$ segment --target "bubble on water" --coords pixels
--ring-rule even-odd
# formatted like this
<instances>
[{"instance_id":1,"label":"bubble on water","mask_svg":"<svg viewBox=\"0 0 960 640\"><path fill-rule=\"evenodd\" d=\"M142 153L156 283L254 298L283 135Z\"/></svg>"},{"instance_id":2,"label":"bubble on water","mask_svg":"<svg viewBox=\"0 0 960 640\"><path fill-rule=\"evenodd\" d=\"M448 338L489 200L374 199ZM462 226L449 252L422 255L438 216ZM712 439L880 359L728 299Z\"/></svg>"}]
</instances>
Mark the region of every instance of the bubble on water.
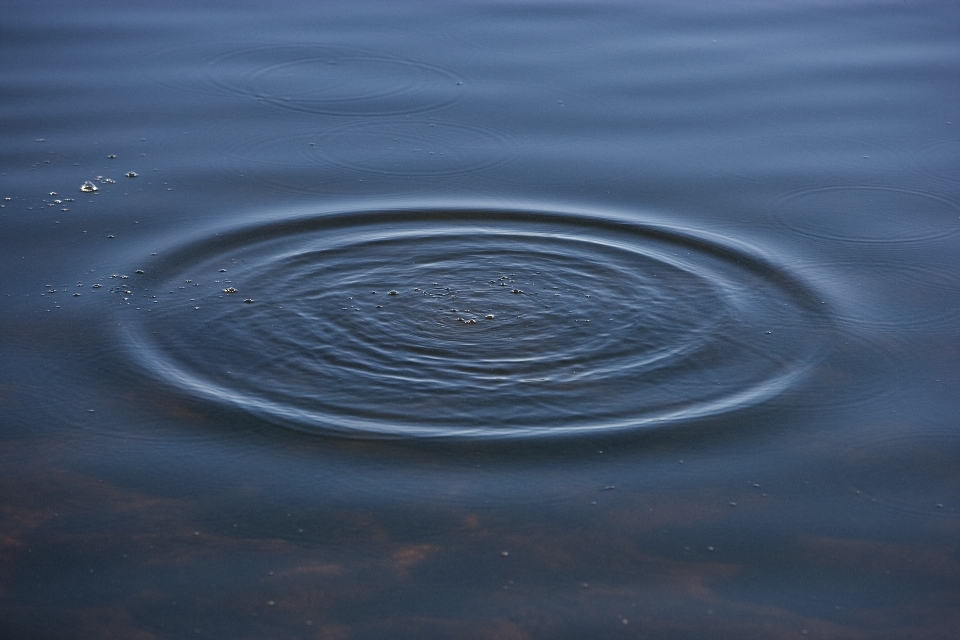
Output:
<instances>
[{"instance_id":1,"label":"bubble on water","mask_svg":"<svg viewBox=\"0 0 960 640\"><path fill-rule=\"evenodd\" d=\"M85 181L80 188L81 192L90 193L98 191L98 187L94 183L90 181Z\"/></svg>"}]
</instances>

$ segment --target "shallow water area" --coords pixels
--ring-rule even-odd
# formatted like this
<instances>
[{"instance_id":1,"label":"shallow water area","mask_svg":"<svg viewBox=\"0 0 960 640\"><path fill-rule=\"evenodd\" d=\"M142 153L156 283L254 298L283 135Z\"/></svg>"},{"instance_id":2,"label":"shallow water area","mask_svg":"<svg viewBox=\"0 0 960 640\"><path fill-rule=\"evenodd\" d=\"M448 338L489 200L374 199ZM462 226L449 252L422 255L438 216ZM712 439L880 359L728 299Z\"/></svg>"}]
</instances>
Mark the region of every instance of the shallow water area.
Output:
<instances>
[{"instance_id":1,"label":"shallow water area","mask_svg":"<svg viewBox=\"0 0 960 640\"><path fill-rule=\"evenodd\" d=\"M957 575L960 362L959 10L936 2L658 2L274 3L115 3L80 8L54 0L6 6L0 33L0 485L0 636L15 638L788 638L954 638L960 633Z\"/></svg>"}]
</instances>

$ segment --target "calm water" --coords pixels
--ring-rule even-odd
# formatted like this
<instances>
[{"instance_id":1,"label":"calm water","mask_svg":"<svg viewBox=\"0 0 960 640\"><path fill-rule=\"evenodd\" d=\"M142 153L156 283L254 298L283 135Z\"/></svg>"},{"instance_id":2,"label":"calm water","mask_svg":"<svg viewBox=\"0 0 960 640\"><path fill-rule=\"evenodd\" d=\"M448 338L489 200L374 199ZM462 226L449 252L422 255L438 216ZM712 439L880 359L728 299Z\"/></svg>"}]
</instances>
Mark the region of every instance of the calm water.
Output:
<instances>
[{"instance_id":1,"label":"calm water","mask_svg":"<svg viewBox=\"0 0 960 640\"><path fill-rule=\"evenodd\" d=\"M269 10L254 6L127 2L89 6L13 1L0 23L0 636L14 638L954 638L960 626L960 6L936 2L282 3Z\"/></svg>"}]
</instances>

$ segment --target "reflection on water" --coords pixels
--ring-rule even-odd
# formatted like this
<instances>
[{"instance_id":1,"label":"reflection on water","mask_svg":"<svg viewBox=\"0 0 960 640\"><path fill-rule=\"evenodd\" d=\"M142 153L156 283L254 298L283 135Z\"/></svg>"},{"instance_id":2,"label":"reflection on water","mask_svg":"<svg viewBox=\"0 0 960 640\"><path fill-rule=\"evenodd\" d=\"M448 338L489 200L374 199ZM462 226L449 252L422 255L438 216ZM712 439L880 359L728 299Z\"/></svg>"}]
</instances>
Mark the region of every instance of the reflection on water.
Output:
<instances>
[{"instance_id":1,"label":"reflection on water","mask_svg":"<svg viewBox=\"0 0 960 640\"><path fill-rule=\"evenodd\" d=\"M54 1L5 6L0 63L0 271L0 635L7 637L470 638L955 637L960 629L957 561L958 233L960 229L957 8L920 3L591 3L281 3L271 9L116 5L81 9Z\"/></svg>"}]
</instances>

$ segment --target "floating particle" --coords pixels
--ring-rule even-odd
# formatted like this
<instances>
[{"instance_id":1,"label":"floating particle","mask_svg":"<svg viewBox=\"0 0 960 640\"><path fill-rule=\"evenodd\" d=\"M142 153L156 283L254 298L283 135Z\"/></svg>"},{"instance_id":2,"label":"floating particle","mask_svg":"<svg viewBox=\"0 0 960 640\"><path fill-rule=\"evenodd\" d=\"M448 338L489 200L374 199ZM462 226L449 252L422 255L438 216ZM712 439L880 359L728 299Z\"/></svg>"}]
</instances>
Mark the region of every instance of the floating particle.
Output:
<instances>
[{"instance_id":1,"label":"floating particle","mask_svg":"<svg viewBox=\"0 0 960 640\"><path fill-rule=\"evenodd\" d=\"M102 286L99 284L95 284L91 286L93 287L91 288L99 288Z\"/></svg>"},{"instance_id":2,"label":"floating particle","mask_svg":"<svg viewBox=\"0 0 960 640\"><path fill-rule=\"evenodd\" d=\"M248 298L243 301L246 303L253 303L254 301L253 299L249 298Z\"/></svg>"},{"instance_id":3,"label":"floating particle","mask_svg":"<svg viewBox=\"0 0 960 640\"><path fill-rule=\"evenodd\" d=\"M136 172L132 171L126 173L126 177L130 178L134 178L138 176L138 175Z\"/></svg>"},{"instance_id":4,"label":"floating particle","mask_svg":"<svg viewBox=\"0 0 960 640\"><path fill-rule=\"evenodd\" d=\"M521 294L522 292L522 290L518 289L513 289L512 292L514 294Z\"/></svg>"},{"instance_id":5,"label":"floating particle","mask_svg":"<svg viewBox=\"0 0 960 640\"><path fill-rule=\"evenodd\" d=\"M78 293L74 293L73 295L74 297L78 297L82 294Z\"/></svg>"},{"instance_id":6,"label":"floating particle","mask_svg":"<svg viewBox=\"0 0 960 640\"><path fill-rule=\"evenodd\" d=\"M109 178L105 178L101 181L108 184L115 184L115 180Z\"/></svg>"},{"instance_id":7,"label":"floating particle","mask_svg":"<svg viewBox=\"0 0 960 640\"><path fill-rule=\"evenodd\" d=\"M224 269L220 269L219 271L220 273L224 273L227 271Z\"/></svg>"},{"instance_id":8,"label":"floating particle","mask_svg":"<svg viewBox=\"0 0 960 640\"><path fill-rule=\"evenodd\" d=\"M466 321L465 324L475 324L476 322L476 320L474 319L470 319Z\"/></svg>"},{"instance_id":9,"label":"floating particle","mask_svg":"<svg viewBox=\"0 0 960 640\"><path fill-rule=\"evenodd\" d=\"M144 271L142 270L136 270L135 273L138 274L144 274Z\"/></svg>"},{"instance_id":10,"label":"floating particle","mask_svg":"<svg viewBox=\"0 0 960 640\"><path fill-rule=\"evenodd\" d=\"M107 156L109 160L110 159L116 159L116 155L112 154L111 154Z\"/></svg>"},{"instance_id":11,"label":"floating particle","mask_svg":"<svg viewBox=\"0 0 960 640\"><path fill-rule=\"evenodd\" d=\"M392 290L388 292L388 295L395 296L399 294L399 292L395 290Z\"/></svg>"},{"instance_id":12,"label":"floating particle","mask_svg":"<svg viewBox=\"0 0 960 640\"><path fill-rule=\"evenodd\" d=\"M237 290L233 287L228 287L224 289L223 290L224 293L232 294L237 292Z\"/></svg>"},{"instance_id":13,"label":"floating particle","mask_svg":"<svg viewBox=\"0 0 960 640\"><path fill-rule=\"evenodd\" d=\"M108 235L107 237L108 239L112 239L116 236L111 235Z\"/></svg>"},{"instance_id":14,"label":"floating particle","mask_svg":"<svg viewBox=\"0 0 960 640\"><path fill-rule=\"evenodd\" d=\"M90 181L85 181L80 188L81 191L87 193L92 193L97 191L98 187Z\"/></svg>"},{"instance_id":15,"label":"floating particle","mask_svg":"<svg viewBox=\"0 0 960 640\"><path fill-rule=\"evenodd\" d=\"M55 196L58 194L55 192L49 192L49 195L51 196Z\"/></svg>"},{"instance_id":16,"label":"floating particle","mask_svg":"<svg viewBox=\"0 0 960 640\"><path fill-rule=\"evenodd\" d=\"M501 554L501 556L505 557L509 556L509 552L507 551L502 551Z\"/></svg>"}]
</instances>

